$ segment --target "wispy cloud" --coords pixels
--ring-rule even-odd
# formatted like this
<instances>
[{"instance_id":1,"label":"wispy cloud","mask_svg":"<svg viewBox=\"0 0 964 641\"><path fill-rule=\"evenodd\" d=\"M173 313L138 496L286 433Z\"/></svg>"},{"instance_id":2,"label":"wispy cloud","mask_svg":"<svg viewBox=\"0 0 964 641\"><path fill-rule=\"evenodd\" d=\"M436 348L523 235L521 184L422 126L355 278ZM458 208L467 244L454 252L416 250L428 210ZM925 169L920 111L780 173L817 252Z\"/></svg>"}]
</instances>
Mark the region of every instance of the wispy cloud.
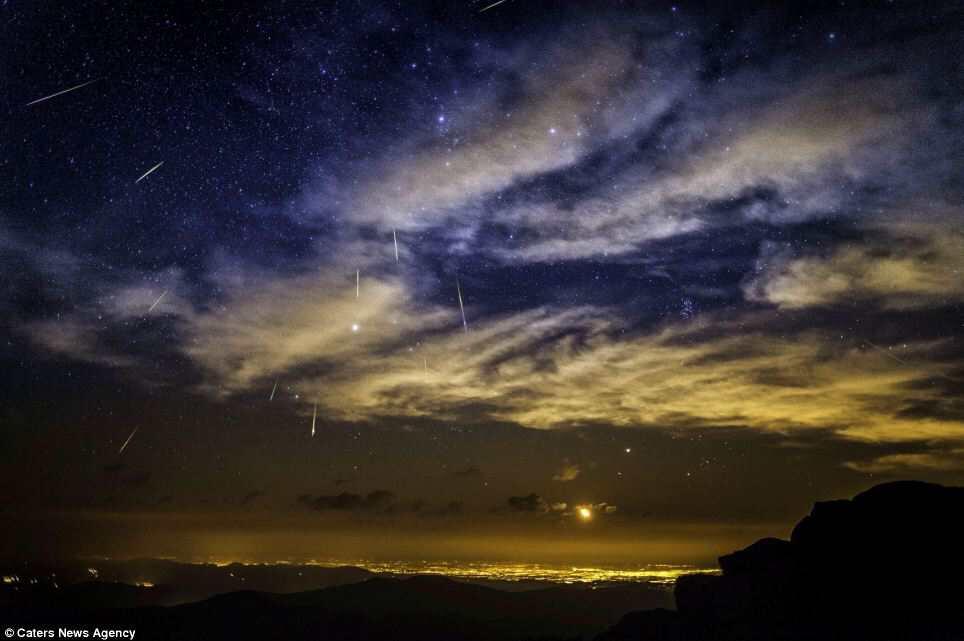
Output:
<instances>
[{"instance_id":1,"label":"wispy cloud","mask_svg":"<svg viewBox=\"0 0 964 641\"><path fill-rule=\"evenodd\" d=\"M678 54L686 45L670 37L651 37L645 45L635 38L632 28L591 27L568 31L537 48L527 44L514 51L502 52L500 67L509 71L484 102L490 107L479 111L477 103L469 113L443 114L433 138L414 140L384 161L346 196L351 203L350 219L355 223L418 229L444 224L454 217L464 220L465 208L481 206L481 199L511 187L520 180L573 166L599 147L649 125L665 113L695 79L696 64L690 56L682 66ZM329 182L322 182L321 202L330 202ZM665 68L676 63L672 77L664 74Z\"/></svg>"},{"instance_id":2,"label":"wispy cloud","mask_svg":"<svg viewBox=\"0 0 964 641\"><path fill-rule=\"evenodd\" d=\"M847 467L856 471L874 474L893 474L910 473L922 471L957 471L964 470L964 448L955 448L944 451L905 453L886 455L867 461L854 461L846 463Z\"/></svg>"},{"instance_id":3,"label":"wispy cloud","mask_svg":"<svg viewBox=\"0 0 964 641\"><path fill-rule=\"evenodd\" d=\"M276 295L272 311L259 304L205 318L191 350L211 374L211 389L242 392L269 372L292 371L292 385L306 398L317 399L328 415L353 421L392 416L456 417L468 411L534 428L551 428L593 423L676 429L692 426L742 426L762 431L831 430L844 437L875 441L905 441L960 437L962 424L952 416L905 413L908 406L921 407L944 397L940 389L917 383L954 372L954 363L939 356L946 342L938 339L903 344L898 359L855 338L844 342L831 332L805 330L786 335L766 329L773 318L763 313L728 318L705 316L693 322L642 333L631 332L606 309L587 307L562 311L541 309L479 321L466 335L448 312L430 312L427 320L377 324L355 345L346 321L317 328L316 317L341 316L354 304L353 294L340 301L292 298L293 309L282 308ZM403 299L403 291L386 284L372 284L376 302ZM274 314L288 319L289 337L273 339ZM374 316L389 314L390 305L365 305Z\"/></svg>"},{"instance_id":4,"label":"wispy cloud","mask_svg":"<svg viewBox=\"0 0 964 641\"><path fill-rule=\"evenodd\" d=\"M934 307L958 303L964 299L964 238L959 230L930 225L887 229L874 232L869 238L837 247L829 255L795 256L791 252L770 251L761 256L762 273L747 283L744 291L750 300L768 302L789 309L844 303L879 303L883 308L896 310Z\"/></svg>"},{"instance_id":5,"label":"wispy cloud","mask_svg":"<svg viewBox=\"0 0 964 641\"><path fill-rule=\"evenodd\" d=\"M364 277L356 294L355 273L346 272L340 275L331 273L278 279L256 279L236 286L223 304L217 308L192 317L185 351L208 374L211 388L221 395L244 390L265 377L275 376L301 367L342 371L356 359L379 359L378 352L392 346L401 347L403 340L420 331L427 331L455 322L454 310L416 309L403 282Z\"/></svg>"},{"instance_id":6,"label":"wispy cloud","mask_svg":"<svg viewBox=\"0 0 964 641\"><path fill-rule=\"evenodd\" d=\"M566 462L558 472L553 477L553 481L564 482L572 481L578 478L581 472L581 467L576 464Z\"/></svg>"},{"instance_id":7,"label":"wispy cloud","mask_svg":"<svg viewBox=\"0 0 964 641\"><path fill-rule=\"evenodd\" d=\"M893 153L927 124L926 110L909 107L893 97L905 92L905 78L862 78L856 74L840 73L818 76L759 107L727 113L727 96L710 94L704 98L723 111L723 125L703 119L705 114L689 113L690 119L679 126L692 131L672 142L676 153L655 155L650 163L635 164L606 184L606 189L574 201L545 201L494 209L494 218L528 240L496 251L505 261L534 262L604 257L633 252L647 241L718 227L762 221L772 224L787 224L831 214L845 205L849 195L839 186L881 173L881 146ZM767 84L766 78L747 78L748 83Z\"/></svg>"}]
</instances>

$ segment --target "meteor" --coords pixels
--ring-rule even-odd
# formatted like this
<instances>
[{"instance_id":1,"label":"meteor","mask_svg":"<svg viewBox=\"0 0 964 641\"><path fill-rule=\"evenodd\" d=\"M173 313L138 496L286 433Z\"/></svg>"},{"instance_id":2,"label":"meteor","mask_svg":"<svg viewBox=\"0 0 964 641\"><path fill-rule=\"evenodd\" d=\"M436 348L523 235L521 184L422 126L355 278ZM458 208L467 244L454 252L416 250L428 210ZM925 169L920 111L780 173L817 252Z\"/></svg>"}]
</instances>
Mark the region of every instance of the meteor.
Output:
<instances>
[{"instance_id":1,"label":"meteor","mask_svg":"<svg viewBox=\"0 0 964 641\"><path fill-rule=\"evenodd\" d=\"M915 365L893 354L890 350L879 346L867 340L862 341L867 345L880 352L884 355L898 363L910 367L914 367ZM934 371L931 375L954 382L959 382L958 379Z\"/></svg>"},{"instance_id":2,"label":"meteor","mask_svg":"<svg viewBox=\"0 0 964 641\"><path fill-rule=\"evenodd\" d=\"M316 433L316 429L317 407L317 401L314 405L312 421L311 430L311 436L314 437Z\"/></svg>"},{"instance_id":3,"label":"meteor","mask_svg":"<svg viewBox=\"0 0 964 641\"><path fill-rule=\"evenodd\" d=\"M865 340L864 342L871 347L878 351L882 353L886 356L899 363L905 365L910 366L910 363L900 358L893 354L888 350L884 349L869 341Z\"/></svg>"},{"instance_id":4,"label":"meteor","mask_svg":"<svg viewBox=\"0 0 964 641\"><path fill-rule=\"evenodd\" d=\"M396 264L399 260L398 245L397 239L396 230L397 229L393 228L393 237L395 256Z\"/></svg>"},{"instance_id":5,"label":"meteor","mask_svg":"<svg viewBox=\"0 0 964 641\"><path fill-rule=\"evenodd\" d=\"M133 437L136 433L140 427L135 427L133 431L125 441L117 453L121 455Z\"/></svg>"},{"instance_id":6,"label":"meteor","mask_svg":"<svg viewBox=\"0 0 964 641\"><path fill-rule=\"evenodd\" d=\"M275 395L276 390L278 385L278 381L275 381L271 393L269 397L269 401L272 401Z\"/></svg>"},{"instance_id":7,"label":"meteor","mask_svg":"<svg viewBox=\"0 0 964 641\"><path fill-rule=\"evenodd\" d=\"M478 13L482 13L499 5L507 1L508 0L498 0L498 1L491 4L485 7L478 12Z\"/></svg>"},{"instance_id":8,"label":"meteor","mask_svg":"<svg viewBox=\"0 0 964 641\"><path fill-rule=\"evenodd\" d=\"M360 294L360 270L356 270L356 298L359 298Z\"/></svg>"},{"instance_id":9,"label":"meteor","mask_svg":"<svg viewBox=\"0 0 964 641\"><path fill-rule=\"evenodd\" d=\"M136 180L135 179L135 184L139 183L142 180L153 172L165 163L161 161L146 172L142 175Z\"/></svg>"},{"instance_id":10,"label":"meteor","mask_svg":"<svg viewBox=\"0 0 964 641\"><path fill-rule=\"evenodd\" d=\"M154 302L150 307L147 312L150 313L160 302L168 292L168 290L165 290Z\"/></svg>"},{"instance_id":11,"label":"meteor","mask_svg":"<svg viewBox=\"0 0 964 641\"><path fill-rule=\"evenodd\" d=\"M97 78L55 93L35 100L27 103L25 106L31 106L48 100L61 95L77 90L100 80L100 78Z\"/></svg>"},{"instance_id":12,"label":"meteor","mask_svg":"<svg viewBox=\"0 0 964 641\"><path fill-rule=\"evenodd\" d=\"M467 324L464 309L463 301L459 282L457 277L456 279L457 289L459 306L460 306L461 315L463 323L464 331L467 332Z\"/></svg>"}]
</instances>

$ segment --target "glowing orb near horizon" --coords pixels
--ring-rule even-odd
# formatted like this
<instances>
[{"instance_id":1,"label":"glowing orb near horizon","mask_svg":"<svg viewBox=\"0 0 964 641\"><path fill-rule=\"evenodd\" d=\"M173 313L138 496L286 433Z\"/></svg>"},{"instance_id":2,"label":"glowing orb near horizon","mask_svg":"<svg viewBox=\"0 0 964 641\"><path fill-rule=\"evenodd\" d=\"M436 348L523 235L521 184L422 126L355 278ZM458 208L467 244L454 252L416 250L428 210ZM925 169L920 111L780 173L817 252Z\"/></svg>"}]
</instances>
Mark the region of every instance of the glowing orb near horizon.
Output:
<instances>
[{"instance_id":1,"label":"glowing orb near horizon","mask_svg":"<svg viewBox=\"0 0 964 641\"><path fill-rule=\"evenodd\" d=\"M592 518L592 510L587 507L581 507L577 509L577 513L580 519L587 521Z\"/></svg>"},{"instance_id":2,"label":"glowing orb near horizon","mask_svg":"<svg viewBox=\"0 0 964 641\"><path fill-rule=\"evenodd\" d=\"M353 333L357 333L360 329L360 325L354 322L351 326L351 330Z\"/></svg>"}]
</instances>

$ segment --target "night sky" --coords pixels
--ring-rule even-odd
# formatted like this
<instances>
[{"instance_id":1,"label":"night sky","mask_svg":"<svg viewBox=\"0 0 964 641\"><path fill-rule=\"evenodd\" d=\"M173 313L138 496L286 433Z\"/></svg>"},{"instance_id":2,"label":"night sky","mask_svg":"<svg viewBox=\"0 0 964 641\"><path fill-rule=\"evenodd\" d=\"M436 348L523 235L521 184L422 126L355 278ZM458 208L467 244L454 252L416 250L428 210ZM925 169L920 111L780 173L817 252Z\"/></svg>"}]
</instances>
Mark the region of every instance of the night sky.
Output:
<instances>
[{"instance_id":1,"label":"night sky","mask_svg":"<svg viewBox=\"0 0 964 641\"><path fill-rule=\"evenodd\" d=\"M962 9L958 3L801 3L795 5L663 2L471 2L213 3L21 2L0 2L0 401L0 557L28 558L87 554L264 560L295 558L463 559L617 563L703 562L765 534L784 536L813 500L842 497L893 477L964 482L964 87Z\"/></svg>"}]
</instances>

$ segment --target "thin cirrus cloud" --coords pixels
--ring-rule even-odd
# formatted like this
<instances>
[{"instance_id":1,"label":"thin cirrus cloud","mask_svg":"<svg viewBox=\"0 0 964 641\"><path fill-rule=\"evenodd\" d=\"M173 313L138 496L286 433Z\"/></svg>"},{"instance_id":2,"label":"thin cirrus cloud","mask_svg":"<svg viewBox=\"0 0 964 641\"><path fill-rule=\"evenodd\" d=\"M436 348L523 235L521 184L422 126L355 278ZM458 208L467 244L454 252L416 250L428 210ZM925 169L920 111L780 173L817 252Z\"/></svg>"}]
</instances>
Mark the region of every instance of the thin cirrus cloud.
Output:
<instances>
[{"instance_id":1,"label":"thin cirrus cloud","mask_svg":"<svg viewBox=\"0 0 964 641\"><path fill-rule=\"evenodd\" d=\"M905 344L897 357L854 341L842 343L827 331L802 330L789 337L765 330L771 311L728 319L711 317L633 335L605 309L589 307L565 310L538 309L479 321L466 334L448 312L429 313L426 322L407 320L399 325L373 321L355 346L345 326L353 297L306 299L299 294L293 310L275 306L274 312L264 312L263 304L253 304L250 310L260 310L257 324L245 318L254 311L228 310L201 321L191 353L210 373L213 389L243 391L267 377L319 359L336 364L324 370L298 374L291 384L306 398L317 399L329 416L349 420L370 420L393 416L452 418L466 416L466 412L540 429L593 424L671 429L717 425L740 426L762 431L830 430L841 437L876 442L896 442L959 438L964 431L959 420L938 411L944 400L940 389L917 383L954 372L954 362L940 359L948 339L933 339ZM287 339L272 336L274 315L306 319ZM403 290L385 284L373 286L385 301L404 300ZM933 413L908 415L909 407L936 407Z\"/></svg>"},{"instance_id":2,"label":"thin cirrus cloud","mask_svg":"<svg viewBox=\"0 0 964 641\"><path fill-rule=\"evenodd\" d=\"M503 54L503 63L512 71L497 78L483 111L474 108L461 119L458 113L447 116L458 128L445 136L415 137L386 152L383 159L364 171L357 188L346 189L332 185L328 176L307 189L307 203L327 208L334 196L346 203L346 217L356 224L407 229L424 229L446 224L454 217L465 225L466 208L480 210L483 198L494 195L527 178L572 167L603 146L623 138L663 117L691 86L697 69L693 56L679 56L684 45L669 37L653 37L644 47L630 29L592 28L566 34L541 49L527 46ZM671 66L675 70L671 76L665 73Z\"/></svg>"},{"instance_id":3,"label":"thin cirrus cloud","mask_svg":"<svg viewBox=\"0 0 964 641\"><path fill-rule=\"evenodd\" d=\"M849 468L861 472L875 474L884 474L898 472L905 472L917 469L936 471L953 471L964 470L964 448L952 448L946 451L903 453L882 456L866 461L852 461L845 464Z\"/></svg>"},{"instance_id":4,"label":"thin cirrus cloud","mask_svg":"<svg viewBox=\"0 0 964 641\"><path fill-rule=\"evenodd\" d=\"M25 320L16 326L16 330L47 352L97 364L121 368L138 368L144 360L122 343L110 338L119 332L130 332L136 334L151 322L174 320L178 322L188 322L196 315L193 306L184 294L187 288L180 270L168 270L160 273L123 274L117 282L97 284L99 294L90 300L75 302L69 311L60 312L55 318ZM80 280L89 267L79 265L79 261L71 261L72 268L64 276L65 281ZM47 265L41 265L41 273L48 269Z\"/></svg>"},{"instance_id":5,"label":"thin cirrus cloud","mask_svg":"<svg viewBox=\"0 0 964 641\"><path fill-rule=\"evenodd\" d=\"M303 276L242 281L217 307L189 311L179 302L170 312L178 325L184 352L203 373L202 392L222 398L249 391L282 374L305 399L316 400L329 417L358 421L397 416L442 418L487 417L539 429L595 424L662 429L680 429L718 425L784 433L800 430L829 430L840 437L873 442L960 441L964 426L955 413L941 409L949 402L939 385L922 384L935 379L954 380L955 360L942 357L952 339L934 338L903 343L897 353L853 341L841 342L832 330L802 329L788 335L770 327L774 311L746 312L725 318L707 314L687 323L667 323L647 331L632 330L610 309L588 306L566 309L541 308L479 319L464 333L455 307L415 306L405 279L364 279L364 300L356 296L353 278ZM83 316L31 326L35 341L53 351L115 367L134 367L137 357L99 348L98 329Z\"/></svg>"},{"instance_id":6,"label":"thin cirrus cloud","mask_svg":"<svg viewBox=\"0 0 964 641\"><path fill-rule=\"evenodd\" d=\"M282 374L302 366L328 366L338 372L347 363L367 353L370 357L414 333L455 321L454 310L427 309L417 312L411 308L404 285L399 281L367 278L363 281L354 274L345 274L340 277L304 276L243 286L231 301L208 313L195 316L188 330L185 351L207 374L208 389L221 396L245 390L267 377Z\"/></svg>"},{"instance_id":7,"label":"thin cirrus cloud","mask_svg":"<svg viewBox=\"0 0 964 641\"><path fill-rule=\"evenodd\" d=\"M904 310L937 307L964 301L964 236L959 230L931 225L890 227L886 235L877 234L858 243L842 244L826 256L796 256L776 250L760 258L766 263L760 275L746 283L745 292L749 300L772 303L782 308L795 309L856 301L877 302L885 309Z\"/></svg>"},{"instance_id":8,"label":"thin cirrus cloud","mask_svg":"<svg viewBox=\"0 0 964 641\"><path fill-rule=\"evenodd\" d=\"M925 135L946 129L931 107L915 101L916 79L904 72L882 75L852 63L832 72L816 71L788 85L769 72L753 69L742 72L739 81L713 87L697 84L698 56L675 41L656 38L642 52L625 33L606 33L605 46L549 48L517 68L516 96L507 107L496 97L461 123L458 134L426 138L420 133L346 181L351 187L333 185L329 175L308 187L305 208L326 211L337 201L347 224L384 229L437 230L449 237L456 252L483 253L514 264L628 255L650 241L712 228L759 221L780 225L833 215L843 215L855 189L885 181L896 183L892 161ZM478 236L487 225L514 230L514 242L488 244ZM538 183L550 175L569 185L561 194ZM594 154L602 148L610 160L602 164ZM727 209L722 215L711 210L718 205ZM577 44L588 36L568 37Z\"/></svg>"},{"instance_id":9,"label":"thin cirrus cloud","mask_svg":"<svg viewBox=\"0 0 964 641\"><path fill-rule=\"evenodd\" d=\"M671 156L672 160L654 159L652 163L634 166L603 192L571 205L549 201L496 209L492 215L503 224L527 231L535 241L495 250L501 259L519 262L572 260L631 253L648 241L719 227L761 221L773 224L789 224L826 215L843 207L849 195L839 185L859 182L880 172L880 148L895 152L927 124L927 110L905 105L891 97L905 92L905 78L852 80L840 75L815 78L792 93L758 108L749 118L745 110L723 118L731 120L721 127L696 118L683 126L695 131L684 138L687 144ZM760 190L775 195L765 200L746 196ZM727 204L725 216L711 211L713 204ZM713 131L713 137L697 134Z\"/></svg>"}]
</instances>

